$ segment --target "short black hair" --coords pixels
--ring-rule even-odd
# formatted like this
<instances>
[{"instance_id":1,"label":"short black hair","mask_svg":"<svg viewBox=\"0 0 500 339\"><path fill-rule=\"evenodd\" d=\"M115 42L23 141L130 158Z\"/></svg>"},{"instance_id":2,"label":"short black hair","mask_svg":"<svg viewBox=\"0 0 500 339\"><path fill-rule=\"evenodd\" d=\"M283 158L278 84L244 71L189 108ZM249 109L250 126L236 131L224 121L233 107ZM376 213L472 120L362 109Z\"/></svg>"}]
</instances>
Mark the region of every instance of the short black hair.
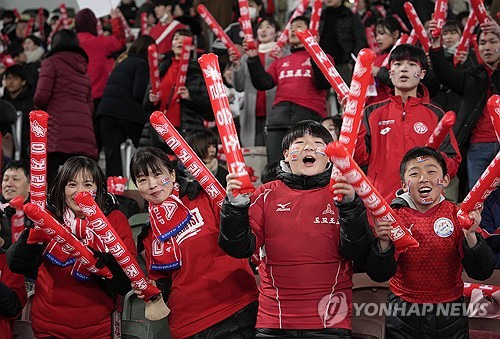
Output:
<instances>
[{"instance_id":1,"label":"short black hair","mask_svg":"<svg viewBox=\"0 0 500 339\"><path fill-rule=\"evenodd\" d=\"M2 12L1 19L3 20L5 18L15 19L16 18L14 12L11 10L5 10Z\"/></svg>"},{"instance_id":2,"label":"short black hair","mask_svg":"<svg viewBox=\"0 0 500 339\"><path fill-rule=\"evenodd\" d=\"M479 44L480 39L481 35L485 32L483 30L479 29L477 34L476 39L477 43ZM493 34L496 35L500 40L500 34L496 32L488 32Z\"/></svg>"},{"instance_id":3,"label":"short black hair","mask_svg":"<svg viewBox=\"0 0 500 339\"><path fill-rule=\"evenodd\" d=\"M27 80L27 75L25 70L23 66L18 64L14 64L14 65L8 67L3 73L4 79L9 75L15 76L20 78L25 81Z\"/></svg>"},{"instance_id":4,"label":"short black hair","mask_svg":"<svg viewBox=\"0 0 500 339\"><path fill-rule=\"evenodd\" d=\"M463 30L464 29L462 25L459 21L449 20L443 26L442 31L441 35L442 34L445 32L457 32L458 34L462 34Z\"/></svg>"},{"instance_id":5,"label":"short black hair","mask_svg":"<svg viewBox=\"0 0 500 339\"><path fill-rule=\"evenodd\" d=\"M272 26L274 27L276 32L280 31L281 30L280 25L274 18L270 17L263 17L261 21L258 23L257 28L259 28L262 23L266 21L267 22Z\"/></svg>"},{"instance_id":6,"label":"short black hair","mask_svg":"<svg viewBox=\"0 0 500 339\"><path fill-rule=\"evenodd\" d=\"M175 32L172 37L176 35L184 36L193 37L193 33L190 30L183 28L176 31Z\"/></svg>"},{"instance_id":7,"label":"short black hair","mask_svg":"<svg viewBox=\"0 0 500 339\"><path fill-rule=\"evenodd\" d=\"M207 158L208 154L208 147L212 145L217 149L218 140L216 135L212 131L208 129L201 129L199 130L195 130L187 134L186 138L186 142L190 145L194 152L202 159Z\"/></svg>"},{"instance_id":8,"label":"short black hair","mask_svg":"<svg viewBox=\"0 0 500 339\"><path fill-rule=\"evenodd\" d=\"M26 177L29 179L30 175L30 169L28 161L24 159L20 159L22 160L13 160L8 163L4 169L2 173L3 176L7 170L11 169L15 170L20 169L22 169Z\"/></svg>"},{"instance_id":9,"label":"short black hair","mask_svg":"<svg viewBox=\"0 0 500 339\"><path fill-rule=\"evenodd\" d=\"M302 16L298 16L294 18L291 22L291 24L292 24L297 21L301 21L305 22L307 26L309 26L310 20L307 16L301 15Z\"/></svg>"},{"instance_id":10,"label":"short black hair","mask_svg":"<svg viewBox=\"0 0 500 339\"><path fill-rule=\"evenodd\" d=\"M442 169L444 177L447 173L447 167L446 162L444 158L438 150L437 152L434 148L418 146L409 150L404 156L401 162L400 167L400 177L403 182L404 180L404 174L406 170L407 165L410 161L423 156L432 158L436 160Z\"/></svg>"},{"instance_id":11,"label":"short black hair","mask_svg":"<svg viewBox=\"0 0 500 339\"><path fill-rule=\"evenodd\" d=\"M419 63L421 66L422 70L427 70L428 66L427 57L424 50L422 48L418 47L408 44L401 44L396 47L390 54L389 65L394 61L398 61L407 60Z\"/></svg>"},{"instance_id":12,"label":"short black hair","mask_svg":"<svg viewBox=\"0 0 500 339\"><path fill-rule=\"evenodd\" d=\"M306 135L310 135L314 137L320 138L327 144L333 141L333 139L329 131L320 123L316 121L310 120L305 120L296 124L288 130L283 138L282 143L282 151L289 149L290 145L297 139Z\"/></svg>"},{"instance_id":13,"label":"short black hair","mask_svg":"<svg viewBox=\"0 0 500 339\"><path fill-rule=\"evenodd\" d=\"M391 16L387 16L387 17L378 20L375 24L375 26L374 31L376 35L377 28L381 26L384 30L385 32L386 28L391 34L395 32L395 31L399 31L399 34L403 33L403 30L399 22L395 17Z\"/></svg>"},{"instance_id":14,"label":"short black hair","mask_svg":"<svg viewBox=\"0 0 500 339\"><path fill-rule=\"evenodd\" d=\"M157 172L155 171L160 171L162 166L167 168L170 173L174 172L174 166L170 160L167 154L158 148L149 146L138 149L137 151L133 156L131 160L130 167L130 173L132 181L136 184L137 177L140 175L148 176L150 171Z\"/></svg>"},{"instance_id":15,"label":"short black hair","mask_svg":"<svg viewBox=\"0 0 500 339\"><path fill-rule=\"evenodd\" d=\"M322 119L321 122L322 123L326 121L331 121L335 127L337 131L337 136L339 136L341 131L342 123L342 118L338 115L334 116L329 116Z\"/></svg>"}]
</instances>

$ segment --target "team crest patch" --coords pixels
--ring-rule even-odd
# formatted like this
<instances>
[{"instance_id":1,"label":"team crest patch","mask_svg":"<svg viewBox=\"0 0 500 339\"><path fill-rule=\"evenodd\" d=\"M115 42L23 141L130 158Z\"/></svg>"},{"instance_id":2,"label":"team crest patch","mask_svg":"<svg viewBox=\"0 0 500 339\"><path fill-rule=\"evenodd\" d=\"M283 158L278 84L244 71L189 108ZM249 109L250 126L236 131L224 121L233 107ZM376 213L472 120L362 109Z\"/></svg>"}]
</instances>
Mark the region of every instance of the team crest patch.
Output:
<instances>
[{"instance_id":1,"label":"team crest patch","mask_svg":"<svg viewBox=\"0 0 500 339\"><path fill-rule=\"evenodd\" d=\"M454 226L452 221L450 219L446 218L440 218L435 221L434 226L434 230L436 234L440 237L444 238L448 237L452 234L454 230Z\"/></svg>"},{"instance_id":2,"label":"team crest patch","mask_svg":"<svg viewBox=\"0 0 500 339\"><path fill-rule=\"evenodd\" d=\"M428 131L428 127L423 123L422 122L418 122L414 124L414 131L419 134L424 134Z\"/></svg>"}]
</instances>

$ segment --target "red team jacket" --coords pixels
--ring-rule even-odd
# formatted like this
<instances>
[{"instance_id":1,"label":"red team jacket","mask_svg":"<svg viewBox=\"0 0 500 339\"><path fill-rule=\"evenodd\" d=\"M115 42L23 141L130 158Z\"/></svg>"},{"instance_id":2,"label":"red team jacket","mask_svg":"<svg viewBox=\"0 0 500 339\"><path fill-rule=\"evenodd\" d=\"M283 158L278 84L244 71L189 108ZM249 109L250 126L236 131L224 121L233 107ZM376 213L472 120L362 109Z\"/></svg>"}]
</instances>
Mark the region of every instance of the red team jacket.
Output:
<instances>
[{"instance_id":1,"label":"red team jacket","mask_svg":"<svg viewBox=\"0 0 500 339\"><path fill-rule=\"evenodd\" d=\"M23 308L27 301L26 286L25 288L24 276L19 274L15 274L10 271L7 265L5 253L0 253L0 282L4 283L8 287L17 294L20 300ZM11 339L14 323L14 319L10 319L0 316L0 339Z\"/></svg>"},{"instance_id":2,"label":"red team jacket","mask_svg":"<svg viewBox=\"0 0 500 339\"><path fill-rule=\"evenodd\" d=\"M355 160L360 166L368 164L368 176L376 188L388 202L394 200L396 191L402 186L399 174L399 167L405 153L412 148L418 146L424 146L440 120L444 114L442 110L429 102L429 95L427 89L421 85L419 97L410 97L404 105L400 96L391 96L387 100L365 107L363 121L356 145ZM456 175L461 159L455 137L451 131L450 137L446 137L440 149L444 154L449 174L452 178Z\"/></svg>"},{"instance_id":3,"label":"red team jacket","mask_svg":"<svg viewBox=\"0 0 500 339\"><path fill-rule=\"evenodd\" d=\"M351 261L343 259L339 251L340 237L340 227L337 210L327 186L321 188L306 190L292 189L279 179L261 186L252 194L249 215L250 226L256 237L256 248L263 246L261 252L259 308L256 328L308 329L339 328L351 329L352 274Z\"/></svg>"},{"instance_id":4,"label":"red team jacket","mask_svg":"<svg viewBox=\"0 0 500 339\"><path fill-rule=\"evenodd\" d=\"M45 259L38 271L35 289L36 289L31 310L31 316L32 326L35 336L40 337L54 336L60 338L111 338L111 314L115 308L115 300L111 297L92 280L81 282L71 276L72 265L64 268L52 264ZM107 218L134 257L137 253L130 226L125 215L118 210L113 210Z\"/></svg>"},{"instance_id":5,"label":"red team jacket","mask_svg":"<svg viewBox=\"0 0 500 339\"><path fill-rule=\"evenodd\" d=\"M158 279L172 276L171 292L168 299L168 305L171 310L168 319L171 333L173 338L187 338L227 318L249 304L257 300L257 290L254 276L246 259L234 259L223 252L218 245L219 223L220 217L218 208L203 190L194 200L189 200L186 194L181 200L191 210L192 218L188 226L176 236L181 251L182 265L180 269L172 271L156 271L151 269L151 259L155 252L163 250L163 243L156 241L150 229L143 241L145 251L148 274L151 279Z\"/></svg>"},{"instance_id":6,"label":"red team jacket","mask_svg":"<svg viewBox=\"0 0 500 339\"><path fill-rule=\"evenodd\" d=\"M464 234L457 218L458 207L450 202L444 201L428 211L423 213L409 207L404 207L397 210L398 215L414 237L421 245L417 248L410 248L397 256L397 271L390 281L390 287L394 294L411 303L430 303L435 304L456 301L463 293L462 271L463 245Z\"/></svg>"}]
</instances>

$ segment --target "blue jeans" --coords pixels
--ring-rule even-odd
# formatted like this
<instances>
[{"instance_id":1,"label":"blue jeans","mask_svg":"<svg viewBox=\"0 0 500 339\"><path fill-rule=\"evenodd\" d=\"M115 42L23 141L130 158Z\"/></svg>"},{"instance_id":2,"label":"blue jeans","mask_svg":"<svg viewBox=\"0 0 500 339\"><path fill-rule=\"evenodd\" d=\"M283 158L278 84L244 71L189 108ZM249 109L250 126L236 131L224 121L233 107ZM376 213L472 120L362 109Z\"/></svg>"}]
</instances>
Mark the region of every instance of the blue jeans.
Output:
<instances>
[{"instance_id":1,"label":"blue jeans","mask_svg":"<svg viewBox=\"0 0 500 339\"><path fill-rule=\"evenodd\" d=\"M469 191L481 176L485 170L494 158L500 149L499 142L491 142L489 143L478 143L470 144L469 149L467 155L467 169L468 173Z\"/></svg>"}]
</instances>

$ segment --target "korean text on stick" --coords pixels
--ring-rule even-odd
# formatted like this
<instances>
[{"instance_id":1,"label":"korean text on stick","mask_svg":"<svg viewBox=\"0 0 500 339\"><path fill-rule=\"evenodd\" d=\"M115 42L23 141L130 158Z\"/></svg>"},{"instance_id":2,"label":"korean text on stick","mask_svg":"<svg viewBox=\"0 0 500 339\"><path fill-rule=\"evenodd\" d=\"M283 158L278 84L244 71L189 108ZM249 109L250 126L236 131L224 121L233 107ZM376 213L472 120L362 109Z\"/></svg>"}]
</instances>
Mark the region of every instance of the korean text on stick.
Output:
<instances>
[{"instance_id":1,"label":"korean text on stick","mask_svg":"<svg viewBox=\"0 0 500 339\"><path fill-rule=\"evenodd\" d=\"M192 38L185 36L183 39L182 48L180 58L179 68L176 81L176 89L185 86L187 75L191 50L192 46Z\"/></svg>"},{"instance_id":2,"label":"korean text on stick","mask_svg":"<svg viewBox=\"0 0 500 339\"><path fill-rule=\"evenodd\" d=\"M309 30L310 32L314 37L318 37L320 18L321 20L321 15L323 3L323 0L311 0L312 4L312 9L311 18L309 26Z\"/></svg>"},{"instance_id":3,"label":"korean text on stick","mask_svg":"<svg viewBox=\"0 0 500 339\"><path fill-rule=\"evenodd\" d=\"M494 95L493 95L488 99L487 104L488 110L493 124L497 138L498 139L500 143L500 96L496 94Z\"/></svg>"},{"instance_id":4,"label":"korean text on stick","mask_svg":"<svg viewBox=\"0 0 500 339\"><path fill-rule=\"evenodd\" d=\"M148 46L148 58L149 68L151 87L153 94L159 96L161 95L160 90L160 81L159 66L157 48L156 44L152 44Z\"/></svg>"},{"instance_id":5,"label":"korean text on stick","mask_svg":"<svg viewBox=\"0 0 500 339\"><path fill-rule=\"evenodd\" d=\"M456 120L456 114L452 111L448 111L441 119L431 135L426 145L427 146L432 148L438 150L447 135L448 135Z\"/></svg>"},{"instance_id":6,"label":"korean text on stick","mask_svg":"<svg viewBox=\"0 0 500 339\"><path fill-rule=\"evenodd\" d=\"M469 15L462 35L460 38L455 54L453 58L453 63L455 67L459 64L459 60L456 56L461 52L468 52L469 48L475 29L478 23L477 18L472 10Z\"/></svg>"},{"instance_id":7,"label":"korean text on stick","mask_svg":"<svg viewBox=\"0 0 500 339\"><path fill-rule=\"evenodd\" d=\"M322 50L317 41L307 29L305 32L297 31L296 34L299 39L302 43L311 57L320 69L325 77L332 86L339 98L341 100L348 95L349 91L348 87L324 51Z\"/></svg>"},{"instance_id":8,"label":"korean text on stick","mask_svg":"<svg viewBox=\"0 0 500 339\"><path fill-rule=\"evenodd\" d=\"M228 171L237 175L237 179L242 182L241 188L233 192L235 196L240 193L252 193L255 189L253 186L246 168L238 137L221 74L219 68L218 57L212 53L203 55L198 59L206 84L219 133L227 160Z\"/></svg>"},{"instance_id":9,"label":"korean text on stick","mask_svg":"<svg viewBox=\"0 0 500 339\"><path fill-rule=\"evenodd\" d=\"M239 9L240 13L240 17L241 21L240 22L242 30L244 34L244 38L250 50L251 49L257 49L257 45L254 38L253 33L252 23L250 17L248 5L248 0L238 0Z\"/></svg>"},{"instance_id":10,"label":"korean text on stick","mask_svg":"<svg viewBox=\"0 0 500 339\"><path fill-rule=\"evenodd\" d=\"M484 4L482 0L470 0L470 4L472 8L473 11L478 19L480 24L484 23L488 21L488 18Z\"/></svg>"},{"instance_id":11,"label":"korean text on stick","mask_svg":"<svg viewBox=\"0 0 500 339\"><path fill-rule=\"evenodd\" d=\"M397 215L385 200L375 188L347 151L342 143L336 142L328 145L326 152L332 161L346 178L347 182L352 185L357 194L363 201L365 206L373 215L375 220L392 222L392 229L389 235L390 239L394 244L398 252L402 252L411 247L418 247L419 243L411 236Z\"/></svg>"},{"instance_id":12,"label":"korean text on stick","mask_svg":"<svg viewBox=\"0 0 500 339\"><path fill-rule=\"evenodd\" d=\"M447 15L448 6L447 4L447 0L436 0L435 3L433 18L436 22L437 27L433 32L432 30L431 34L434 39L440 37L442 29L446 21Z\"/></svg>"},{"instance_id":13,"label":"korean text on stick","mask_svg":"<svg viewBox=\"0 0 500 339\"><path fill-rule=\"evenodd\" d=\"M197 5L197 11L207 24L218 39L219 39L223 42L227 49L238 58L241 58L241 54L238 50L235 45L224 31L222 28L208 10L203 4Z\"/></svg>"},{"instance_id":14,"label":"korean text on stick","mask_svg":"<svg viewBox=\"0 0 500 339\"><path fill-rule=\"evenodd\" d=\"M415 8L413 6L411 2L405 2L403 6L408 18L411 23L420 42L424 50L428 53L431 44L424 27L416 12Z\"/></svg>"},{"instance_id":15,"label":"korean text on stick","mask_svg":"<svg viewBox=\"0 0 500 339\"><path fill-rule=\"evenodd\" d=\"M175 128L168 120L163 113L159 111L156 111L151 114L150 119L151 126L156 130L170 148L207 193L212 200L220 207L221 207L227 193L213 174L196 154Z\"/></svg>"},{"instance_id":16,"label":"korean text on stick","mask_svg":"<svg viewBox=\"0 0 500 339\"><path fill-rule=\"evenodd\" d=\"M490 193L494 191L500 182L500 151L489 165L466 197L463 201L457 214L460 223L463 228L468 229L472 226L473 222L468 213L481 207L483 203Z\"/></svg>"},{"instance_id":17,"label":"korean text on stick","mask_svg":"<svg viewBox=\"0 0 500 339\"><path fill-rule=\"evenodd\" d=\"M45 112L40 110L30 111L29 117L30 121L30 202L39 206L45 210L47 183L47 145L48 121L49 115Z\"/></svg>"}]
</instances>

